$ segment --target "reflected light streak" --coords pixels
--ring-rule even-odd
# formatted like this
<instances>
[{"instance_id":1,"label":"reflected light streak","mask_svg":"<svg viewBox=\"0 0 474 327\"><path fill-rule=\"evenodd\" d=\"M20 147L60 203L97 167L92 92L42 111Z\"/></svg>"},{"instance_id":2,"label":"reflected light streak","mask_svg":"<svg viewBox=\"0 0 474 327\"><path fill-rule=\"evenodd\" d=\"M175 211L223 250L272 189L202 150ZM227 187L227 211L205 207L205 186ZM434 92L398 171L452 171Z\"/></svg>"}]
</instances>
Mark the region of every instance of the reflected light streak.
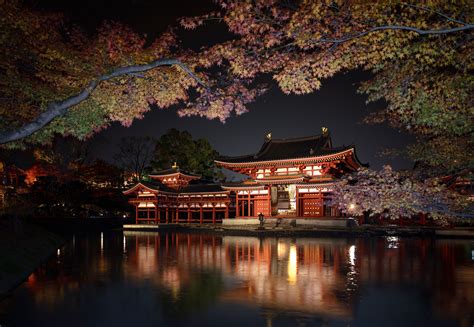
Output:
<instances>
[{"instance_id":1,"label":"reflected light streak","mask_svg":"<svg viewBox=\"0 0 474 327\"><path fill-rule=\"evenodd\" d=\"M289 259L288 264L288 280L291 285L295 284L297 280L297 248L295 244L292 244L290 247Z\"/></svg>"},{"instance_id":2,"label":"reflected light streak","mask_svg":"<svg viewBox=\"0 0 474 327\"><path fill-rule=\"evenodd\" d=\"M399 246L399 238L395 236L390 236L386 238L386 239L388 243L387 247L390 249L397 249Z\"/></svg>"},{"instance_id":3,"label":"reflected light streak","mask_svg":"<svg viewBox=\"0 0 474 327\"><path fill-rule=\"evenodd\" d=\"M356 247L357 246L354 245L350 246L349 251L349 259L350 265L354 266L355 265L355 261L356 257L355 252Z\"/></svg>"},{"instance_id":4,"label":"reflected light streak","mask_svg":"<svg viewBox=\"0 0 474 327\"><path fill-rule=\"evenodd\" d=\"M104 249L104 247L103 232L101 232L100 243L100 247L102 253Z\"/></svg>"},{"instance_id":5,"label":"reflected light streak","mask_svg":"<svg viewBox=\"0 0 474 327\"><path fill-rule=\"evenodd\" d=\"M285 257L287 253L287 247L285 243L279 242L277 248L278 259L281 259Z\"/></svg>"},{"instance_id":6,"label":"reflected light streak","mask_svg":"<svg viewBox=\"0 0 474 327\"><path fill-rule=\"evenodd\" d=\"M126 250L126 237L124 234L123 239L123 252L125 255L127 251Z\"/></svg>"}]
</instances>

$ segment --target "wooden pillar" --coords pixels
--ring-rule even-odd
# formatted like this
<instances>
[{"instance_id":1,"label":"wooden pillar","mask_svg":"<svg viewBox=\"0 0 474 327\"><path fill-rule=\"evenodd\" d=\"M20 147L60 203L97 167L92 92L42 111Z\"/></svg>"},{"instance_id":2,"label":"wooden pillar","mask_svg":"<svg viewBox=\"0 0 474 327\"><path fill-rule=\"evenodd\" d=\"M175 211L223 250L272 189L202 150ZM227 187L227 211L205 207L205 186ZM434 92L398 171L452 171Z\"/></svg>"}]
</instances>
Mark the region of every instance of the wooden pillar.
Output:
<instances>
[{"instance_id":1,"label":"wooden pillar","mask_svg":"<svg viewBox=\"0 0 474 327\"><path fill-rule=\"evenodd\" d=\"M160 222L158 218L158 203L156 203L155 206L155 224L159 223Z\"/></svg>"},{"instance_id":2,"label":"wooden pillar","mask_svg":"<svg viewBox=\"0 0 474 327\"><path fill-rule=\"evenodd\" d=\"M251 217L251 192L249 189L248 194L248 205L247 216L250 217Z\"/></svg>"},{"instance_id":3,"label":"wooden pillar","mask_svg":"<svg viewBox=\"0 0 474 327\"><path fill-rule=\"evenodd\" d=\"M215 224L216 220L216 210L214 202L212 205L212 223Z\"/></svg>"},{"instance_id":4,"label":"wooden pillar","mask_svg":"<svg viewBox=\"0 0 474 327\"><path fill-rule=\"evenodd\" d=\"M203 222L203 205L201 202L200 207L200 224L204 223Z\"/></svg>"},{"instance_id":5,"label":"wooden pillar","mask_svg":"<svg viewBox=\"0 0 474 327\"><path fill-rule=\"evenodd\" d=\"M296 188L295 192L296 194L295 193L295 198L296 214L298 216L300 216L300 210L299 199L299 195L298 188Z\"/></svg>"},{"instance_id":6,"label":"wooden pillar","mask_svg":"<svg viewBox=\"0 0 474 327\"><path fill-rule=\"evenodd\" d=\"M136 213L135 220L136 222L134 223L138 224L138 204L136 204Z\"/></svg>"},{"instance_id":7,"label":"wooden pillar","mask_svg":"<svg viewBox=\"0 0 474 327\"><path fill-rule=\"evenodd\" d=\"M165 220L167 224L169 220L169 210L168 206L166 206L165 213Z\"/></svg>"},{"instance_id":8,"label":"wooden pillar","mask_svg":"<svg viewBox=\"0 0 474 327\"><path fill-rule=\"evenodd\" d=\"M272 213L271 202L271 188L272 187L268 186L267 193L268 212L269 217L271 217Z\"/></svg>"},{"instance_id":9,"label":"wooden pillar","mask_svg":"<svg viewBox=\"0 0 474 327\"><path fill-rule=\"evenodd\" d=\"M226 203L225 216L225 218L229 218L229 204L231 203Z\"/></svg>"},{"instance_id":10,"label":"wooden pillar","mask_svg":"<svg viewBox=\"0 0 474 327\"><path fill-rule=\"evenodd\" d=\"M190 206L188 203L187 216L188 216L187 219L188 223L191 223L191 211Z\"/></svg>"},{"instance_id":11,"label":"wooden pillar","mask_svg":"<svg viewBox=\"0 0 474 327\"><path fill-rule=\"evenodd\" d=\"M239 195L237 190L236 197L236 218L240 217L239 216Z\"/></svg>"}]
</instances>

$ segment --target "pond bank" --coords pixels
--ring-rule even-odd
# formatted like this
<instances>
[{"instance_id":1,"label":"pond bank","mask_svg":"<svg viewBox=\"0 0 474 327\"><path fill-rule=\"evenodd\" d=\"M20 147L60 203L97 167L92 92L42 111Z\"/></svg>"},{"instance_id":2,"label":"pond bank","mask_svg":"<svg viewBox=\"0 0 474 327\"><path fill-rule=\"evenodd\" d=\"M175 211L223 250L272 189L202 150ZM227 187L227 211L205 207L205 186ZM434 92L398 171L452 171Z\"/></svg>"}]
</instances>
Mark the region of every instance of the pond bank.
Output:
<instances>
[{"instance_id":1,"label":"pond bank","mask_svg":"<svg viewBox=\"0 0 474 327\"><path fill-rule=\"evenodd\" d=\"M63 238L40 227L20 219L13 219L0 219L0 301L8 296L10 292L23 282L39 265L47 260L51 255L55 254L58 248L64 244Z\"/></svg>"},{"instance_id":2,"label":"pond bank","mask_svg":"<svg viewBox=\"0 0 474 327\"><path fill-rule=\"evenodd\" d=\"M445 229L433 227L403 226L380 226L366 225L354 227L315 227L267 226L261 228L251 225L229 226L216 225L208 224L204 225L194 224L160 224L156 225L123 225L124 231L154 231L158 232L168 230L177 230L181 231L215 233L224 235L247 236L282 236L295 237L300 236L323 237L359 237L382 236L421 237L454 238L474 239L474 228L457 228Z\"/></svg>"}]
</instances>

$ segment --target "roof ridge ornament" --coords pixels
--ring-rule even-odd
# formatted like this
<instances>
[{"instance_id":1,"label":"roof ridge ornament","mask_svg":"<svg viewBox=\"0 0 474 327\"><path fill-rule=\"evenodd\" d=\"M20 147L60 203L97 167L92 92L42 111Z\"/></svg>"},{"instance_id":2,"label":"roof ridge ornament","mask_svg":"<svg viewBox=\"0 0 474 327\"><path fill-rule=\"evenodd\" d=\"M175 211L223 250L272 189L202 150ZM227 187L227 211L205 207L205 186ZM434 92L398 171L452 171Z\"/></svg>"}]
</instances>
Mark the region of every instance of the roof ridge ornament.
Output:
<instances>
[{"instance_id":1,"label":"roof ridge ornament","mask_svg":"<svg viewBox=\"0 0 474 327\"><path fill-rule=\"evenodd\" d=\"M329 135L329 130L328 128L323 126L322 128L321 126L322 135L326 137Z\"/></svg>"},{"instance_id":2,"label":"roof ridge ornament","mask_svg":"<svg viewBox=\"0 0 474 327\"><path fill-rule=\"evenodd\" d=\"M173 169L179 169L179 165L178 167L176 160L172 166Z\"/></svg>"},{"instance_id":3,"label":"roof ridge ornament","mask_svg":"<svg viewBox=\"0 0 474 327\"><path fill-rule=\"evenodd\" d=\"M267 142L272 140L272 132L268 132L265 136L265 141Z\"/></svg>"}]
</instances>

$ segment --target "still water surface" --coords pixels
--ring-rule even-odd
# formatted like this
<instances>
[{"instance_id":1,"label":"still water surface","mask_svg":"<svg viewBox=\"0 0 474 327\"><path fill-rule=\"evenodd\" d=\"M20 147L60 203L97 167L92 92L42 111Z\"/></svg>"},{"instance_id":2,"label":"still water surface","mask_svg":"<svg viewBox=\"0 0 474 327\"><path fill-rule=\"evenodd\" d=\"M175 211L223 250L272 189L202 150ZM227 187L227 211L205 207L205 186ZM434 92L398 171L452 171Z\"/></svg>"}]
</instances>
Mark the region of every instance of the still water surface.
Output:
<instances>
[{"instance_id":1,"label":"still water surface","mask_svg":"<svg viewBox=\"0 0 474 327\"><path fill-rule=\"evenodd\" d=\"M116 232L74 236L67 245L58 250L57 255L31 275L10 299L0 305L0 326L263 326L472 326L474 314L474 242L391 237L363 239L285 238L257 238L185 233L153 233Z\"/></svg>"}]
</instances>

